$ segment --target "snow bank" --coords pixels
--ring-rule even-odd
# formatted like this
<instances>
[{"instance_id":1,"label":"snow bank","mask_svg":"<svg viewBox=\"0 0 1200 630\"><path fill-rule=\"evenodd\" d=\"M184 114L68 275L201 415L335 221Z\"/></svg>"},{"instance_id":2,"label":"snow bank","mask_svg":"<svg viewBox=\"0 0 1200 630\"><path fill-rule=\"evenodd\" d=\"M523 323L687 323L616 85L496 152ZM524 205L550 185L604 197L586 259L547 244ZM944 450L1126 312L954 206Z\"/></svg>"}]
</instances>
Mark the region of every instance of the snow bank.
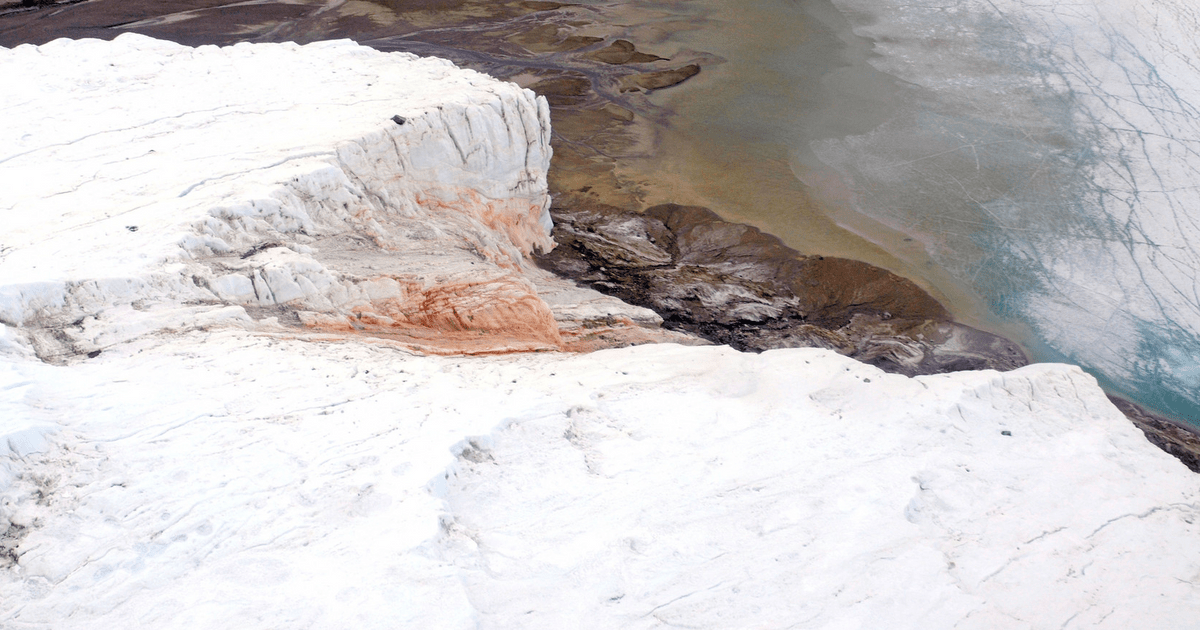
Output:
<instances>
[{"instance_id":1,"label":"snow bank","mask_svg":"<svg viewBox=\"0 0 1200 630\"><path fill-rule=\"evenodd\" d=\"M365 343L319 344L227 329L125 343L88 362L63 367L27 360L11 366L27 384L21 403L61 422L50 451L24 459L27 474L7 495L14 532L4 543L20 561L0 570L0 626L26 628L238 628L805 628L1188 627L1200 612L1200 479L1144 439L1079 369L1057 365L908 379L821 350L801 349L746 356L725 348L654 345L580 355L545 353L492 358L424 357Z\"/></svg>"},{"instance_id":2,"label":"snow bank","mask_svg":"<svg viewBox=\"0 0 1200 630\"><path fill-rule=\"evenodd\" d=\"M548 105L528 91L440 60L379 52L345 41L310 44L189 48L136 35L122 35L113 42L59 40L43 46L0 50L0 106L14 123L0 128L0 213L7 227L0 239L0 322L42 330L43 356L83 354L155 329L204 326L197 318L206 308L181 311L178 304L285 308L303 321L346 330L371 326L466 329L542 345L557 343L554 317L533 286L525 256L551 247L546 174L550 156Z\"/></svg>"}]
</instances>

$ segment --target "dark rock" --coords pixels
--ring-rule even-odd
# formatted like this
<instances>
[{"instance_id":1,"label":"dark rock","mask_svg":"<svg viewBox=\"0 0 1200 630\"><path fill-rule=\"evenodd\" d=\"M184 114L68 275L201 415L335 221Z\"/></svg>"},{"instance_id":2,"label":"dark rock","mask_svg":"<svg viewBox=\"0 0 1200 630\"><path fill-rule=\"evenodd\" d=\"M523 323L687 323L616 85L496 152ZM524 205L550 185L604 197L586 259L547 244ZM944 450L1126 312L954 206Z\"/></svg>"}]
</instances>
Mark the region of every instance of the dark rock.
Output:
<instances>
[{"instance_id":1,"label":"dark rock","mask_svg":"<svg viewBox=\"0 0 1200 630\"><path fill-rule=\"evenodd\" d=\"M574 73L563 73L562 75L541 80L530 87L537 94L545 97L552 107L562 107L579 104L585 100L585 96L591 92L591 81L585 76Z\"/></svg>"},{"instance_id":2,"label":"dark rock","mask_svg":"<svg viewBox=\"0 0 1200 630\"><path fill-rule=\"evenodd\" d=\"M538 259L541 266L624 300L657 311L669 328L689 332L748 352L787 347L824 347L891 371L912 375L972 369L1011 369L1027 363L1022 351L1006 339L953 322L945 308L911 281L862 262L838 258L802 255L752 226L724 221L710 210L695 206L659 205L637 214L577 195L560 195L552 209L556 249Z\"/></svg>"},{"instance_id":3,"label":"dark rock","mask_svg":"<svg viewBox=\"0 0 1200 630\"><path fill-rule=\"evenodd\" d=\"M556 2L536 1L523 1L519 5L532 11L545 11L554 10L571 5Z\"/></svg>"},{"instance_id":4,"label":"dark rock","mask_svg":"<svg viewBox=\"0 0 1200 630\"><path fill-rule=\"evenodd\" d=\"M1136 404L1117 396L1109 395L1109 400L1136 426L1141 429L1149 441L1178 459L1193 472L1200 473L1200 436L1195 429L1155 414Z\"/></svg>"},{"instance_id":5,"label":"dark rock","mask_svg":"<svg viewBox=\"0 0 1200 630\"><path fill-rule=\"evenodd\" d=\"M632 63L645 63L662 60L662 57L637 51L634 44L626 40L618 39L608 46L585 54L584 57L609 64L618 65Z\"/></svg>"}]
</instances>

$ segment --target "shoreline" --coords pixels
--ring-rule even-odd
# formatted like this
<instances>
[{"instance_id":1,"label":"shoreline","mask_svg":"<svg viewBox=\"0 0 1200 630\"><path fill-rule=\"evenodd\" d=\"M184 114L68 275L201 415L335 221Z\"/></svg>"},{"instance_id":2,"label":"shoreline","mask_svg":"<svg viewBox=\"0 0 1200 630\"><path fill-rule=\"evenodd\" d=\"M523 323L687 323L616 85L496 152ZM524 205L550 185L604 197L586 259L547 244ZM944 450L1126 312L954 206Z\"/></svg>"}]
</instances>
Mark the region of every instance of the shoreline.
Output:
<instances>
[{"instance_id":1,"label":"shoreline","mask_svg":"<svg viewBox=\"0 0 1200 630\"><path fill-rule=\"evenodd\" d=\"M115 36L128 30L193 44L293 40L301 42L345 36L381 50L399 50L440 56L530 88L549 99L555 114L554 155L549 176L552 194L580 193L597 202L640 211L661 203L701 205L713 209L726 220L756 226L805 254L850 258L898 273L927 291L961 323L1022 339L982 318L981 298L936 278L936 267L929 262L920 273L888 249L908 237L865 218L854 230L841 225L828 201L816 200L795 172L797 160L768 141L745 142L728 156L727 136L707 135L691 109L702 103L713 79L729 67L727 58L689 48L710 15L681 18L636 7L512 1L493 3L466 0L380 3L379 11L321 12L322 3L259 6L238 21L216 20L213 11L182 11L169 16L135 15L152 12L153 6L121 5L122 29L110 28L113 2L60 5L0 16L0 44L12 45L12 38L53 40L53 33L73 36ZM805 210L790 217L791 231L751 210L758 206L770 212ZM694 65L700 74L669 74Z\"/></svg>"},{"instance_id":2,"label":"shoreline","mask_svg":"<svg viewBox=\"0 0 1200 630\"><path fill-rule=\"evenodd\" d=\"M898 80L871 68L866 62L872 55L866 40L854 36L846 19L827 1L806 4L804 8L739 10L738 19L752 20L744 25L718 15L712 21L741 28L737 37L714 37L697 29L682 30L679 46L725 45L712 53L729 60L678 89L651 95L650 100L665 112L658 156L633 160L621 169L631 177L647 179L645 205L676 203L708 206L728 219L753 225L782 239L789 246L809 254L844 257L859 260L908 278L942 302L959 322L1013 339L1029 352L1035 340L1023 325L992 318L984 298L937 265L926 250L927 235L909 233L857 212L853 192L837 172L821 163L807 146L809 142L866 133L889 118ZM774 68L769 74L799 106L785 113L762 111L750 94L765 81L752 67L778 54L753 43L750 33L771 28L776 22L794 30L810 29L797 37L807 39L788 60L806 68Z\"/></svg>"}]
</instances>

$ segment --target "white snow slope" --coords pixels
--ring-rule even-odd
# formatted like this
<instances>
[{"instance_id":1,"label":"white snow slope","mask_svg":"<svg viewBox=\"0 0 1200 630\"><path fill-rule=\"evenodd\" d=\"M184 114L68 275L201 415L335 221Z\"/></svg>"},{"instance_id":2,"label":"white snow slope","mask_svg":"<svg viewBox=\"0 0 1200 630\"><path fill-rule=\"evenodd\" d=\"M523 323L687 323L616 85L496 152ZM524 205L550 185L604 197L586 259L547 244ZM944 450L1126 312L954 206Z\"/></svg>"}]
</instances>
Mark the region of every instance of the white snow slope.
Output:
<instances>
[{"instance_id":1,"label":"white snow slope","mask_svg":"<svg viewBox=\"0 0 1200 630\"><path fill-rule=\"evenodd\" d=\"M99 195L115 184L101 176L117 162L98 156L49 174L9 153L0 158L0 178L36 187L53 178L75 178L117 222L96 220L95 243L66 228L87 223L49 199L0 187L0 208L42 208L3 233L20 265L1 262L8 320L0 326L0 628L30 628L1184 628L1200 616L1200 479L1147 441L1106 399L1092 378L1067 365L1035 365L1009 373L975 372L912 379L887 374L825 350L795 349L748 356L723 347L644 346L584 354L545 352L479 358L420 356L384 339L352 336L336 341L253 324L244 306L171 290L172 265L197 265L179 252L208 209L183 205L137 214L138 196ZM452 104L488 102L487 93L509 89L441 62L375 53L346 44L190 49L123 36L117 43L77 42L0 52L0 64L15 56L59 93L43 99L48 117L64 96L82 106L86 84L64 87L37 58L64 49L94 68L90 81L103 83L105 55L144 59L146 76L184 71L150 61L160 55L241 59L225 68L229 95L265 80L259 72L236 76L247 56L269 55L275 85L364 64L385 75L434 66L442 78L411 84ZM140 313L197 312L187 325L127 327L91 359L77 353L39 361L38 326L13 315L33 305L58 318L109 311L107 331ZM89 279L111 272L154 306L70 297ZM224 157L228 173L257 175L280 157L251 160L252 137L274 114L246 117L246 149ZM195 137L188 151L220 165L221 138ZM240 192L230 183L227 207L271 195ZM427 163L467 161L451 143ZM364 117L384 130L395 104ZM366 122L329 146L373 133ZM312 189L310 203L321 206L329 190ZM544 161L527 172L544 182ZM500 226L493 242L514 242ZM124 146L115 132L105 152ZM457 220L426 216L433 227ZM315 181L301 172L297 190ZM60 145L85 141L67 133Z\"/></svg>"}]
</instances>

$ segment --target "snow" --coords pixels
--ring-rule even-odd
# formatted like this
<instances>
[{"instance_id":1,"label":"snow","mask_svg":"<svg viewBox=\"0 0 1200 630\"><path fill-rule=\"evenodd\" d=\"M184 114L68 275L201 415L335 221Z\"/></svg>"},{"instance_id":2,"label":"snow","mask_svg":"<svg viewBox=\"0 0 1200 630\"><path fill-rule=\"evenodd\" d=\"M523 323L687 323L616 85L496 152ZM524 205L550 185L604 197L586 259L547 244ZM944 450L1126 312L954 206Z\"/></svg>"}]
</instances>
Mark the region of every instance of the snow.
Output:
<instances>
[{"instance_id":1,"label":"snow","mask_svg":"<svg viewBox=\"0 0 1200 630\"><path fill-rule=\"evenodd\" d=\"M1003 375L987 371L907 380L825 351L800 349L745 356L726 348L646 346L581 355L543 354L487 358L423 357L378 344L318 343L225 330L138 340L71 367L24 360L7 364L27 386L5 390L5 405L56 419L51 451L9 459L24 475L5 491L8 519L31 527L19 544L20 562L0 574L0 622L7 627L207 627L706 627L1059 627L1073 617L1076 627L1185 627L1198 614L1197 477L1143 439L1078 368L1041 364Z\"/></svg>"},{"instance_id":2,"label":"snow","mask_svg":"<svg viewBox=\"0 0 1200 630\"><path fill-rule=\"evenodd\" d=\"M157 128L146 137L188 136L165 159L208 161L228 178L191 189L182 199L219 189L229 215L136 191L177 175L170 169L98 199L156 199L137 219L94 211L33 195L4 196L1 205L45 211L40 222L22 213L11 256L0 261L12 319L0 324L0 628L801 628L1188 627L1200 613L1200 478L1151 444L1110 404L1094 379L1072 366L1043 363L1007 373L971 372L909 379L818 349L787 349L752 356L726 348L657 344L580 354L541 352L480 357L421 355L387 337L325 334L270 324L237 301L266 285L278 299L310 300L363 266L390 264L381 251L300 243L294 231L334 229L304 209L341 203L346 133L329 135L330 150L315 144L280 149L327 154L296 159L285 171L251 168L218 135ZM162 52L183 58L235 56L248 86L267 79L280 87L351 57L380 74L435 67L430 90L469 108L509 89L439 62L381 55L344 44L189 49L124 36L110 49L89 41L13 51L25 61L78 48L84 63L101 64L105 53L135 65ZM529 273L509 222L485 223L484 180L456 174L458 207L416 201L406 222L379 223L385 231L462 229L507 251L515 283ZM189 242L215 220L247 248L284 234L291 245L253 249L247 273L173 292L191 274L214 268ZM100 351L46 355L44 320L17 319L17 311L84 318L58 332L103 341ZM448 176L433 174L370 189L399 191L370 209L375 218L439 191ZM106 139L106 149L55 163L63 178L93 173L146 130L131 127ZM377 173L400 164L470 162L444 141L419 160L402 150L375 157ZM400 138L421 114L394 126L390 102L348 136ZM436 269L436 252L397 236L390 256ZM0 164L0 178L52 178L16 157ZM307 121L282 108L253 122L280 130ZM159 73L186 83L184 68L146 64L139 86ZM276 195L282 182L309 193L304 206ZM397 291L381 279L355 279L364 291ZM241 62L258 55L276 60L269 74ZM69 93L105 83L103 68ZM541 104L512 87L517 109ZM510 166L544 182L544 167ZM451 268L460 254L438 241ZM338 315L335 304L305 317Z\"/></svg>"},{"instance_id":3,"label":"snow","mask_svg":"<svg viewBox=\"0 0 1200 630\"><path fill-rule=\"evenodd\" d=\"M349 327L348 316L383 309L392 322L419 319L420 300L440 287L467 279L519 286L517 300L535 294L529 273L516 277L530 251L551 248L546 171L550 159L548 108L534 93L439 60L379 52L344 41L297 45L189 48L128 33L111 42L59 40L40 47L22 46L0 53L0 107L14 124L0 128L0 209L7 227L0 239L0 322L51 328L92 316L82 331L69 327L70 351L91 351L129 338L115 314L132 306L146 313L144 327L170 328L193 315L178 313L178 303L288 307L327 315ZM365 243L374 249L408 252L374 263L352 254ZM62 335L43 335L43 345L61 344ZM532 318L553 319L544 303Z\"/></svg>"}]
</instances>

